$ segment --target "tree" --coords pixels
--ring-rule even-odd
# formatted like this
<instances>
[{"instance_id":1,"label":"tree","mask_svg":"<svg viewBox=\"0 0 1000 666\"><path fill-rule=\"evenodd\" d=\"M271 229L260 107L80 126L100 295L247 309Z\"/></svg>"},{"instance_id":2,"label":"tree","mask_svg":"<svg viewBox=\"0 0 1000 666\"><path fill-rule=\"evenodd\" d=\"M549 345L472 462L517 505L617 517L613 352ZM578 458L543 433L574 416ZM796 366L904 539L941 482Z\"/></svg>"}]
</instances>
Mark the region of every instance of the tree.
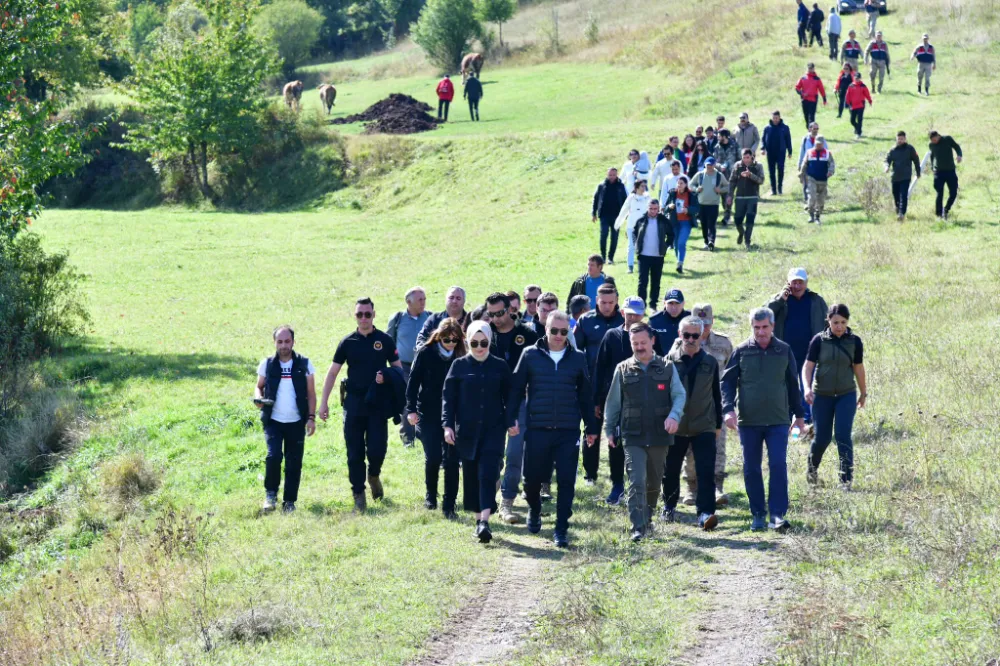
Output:
<instances>
[{"instance_id":1,"label":"tree","mask_svg":"<svg viewBox=\"0 0 1000 666\"><path fill-rule=\"evenodd\" d=\"M477 0L476 9L480 20L497 24L500 44L503 47L502 30L502 24L510 20L517 10L517 0Z\"/></svg>"},{"instance_id":2,"label":"tree","mask_svg":"<svg viewBox=\"0 0 1000 666\"><path fill-rule=\"evenodd\" d=\"M283 62L283 67L286 75L292 76L296 67L309 56L311 49L317 44L324 21L322 13L310 7L302 0L280 0L265 7L256 18L254 22L254 31L262 39L270 42L276 49Z\"/></svg>"},{"instance_id":3,"label":"tree","mask_svg":"<svg viewBox=\"0 0 1000 666\"><path fill-rule=\"evenodd\" d=\"M171 34L170 21L162 28L166 31L150 54L137 59L133 79L122 88L146 118L145 122L128 126L124 138L125 146L138 151L148 151L154 160L180 156L205 198L214 198L208 183L208 157L210 149L214 154L238 152L254 141L256 116L268 104L262 89L263 80L276 72L278 60L272 48L253 35L251 23L256 5L250 0L199 0L198 5L209 19L209 25L193 36Z\"/></svg>"},{"instance_id":4,"label":"tree","mask_svg":"<svg viewBox=\"0 0 1000 666\"><path fill-rule=\"evenodd\" d=\"M472 0L428 0L411 32L414 41L423 48L431 62L446 72L454 72L459 69L462 57L470 48L473 41L481 35L482 27L476 15L475 7Z\"/></svg>"}]
</instances>

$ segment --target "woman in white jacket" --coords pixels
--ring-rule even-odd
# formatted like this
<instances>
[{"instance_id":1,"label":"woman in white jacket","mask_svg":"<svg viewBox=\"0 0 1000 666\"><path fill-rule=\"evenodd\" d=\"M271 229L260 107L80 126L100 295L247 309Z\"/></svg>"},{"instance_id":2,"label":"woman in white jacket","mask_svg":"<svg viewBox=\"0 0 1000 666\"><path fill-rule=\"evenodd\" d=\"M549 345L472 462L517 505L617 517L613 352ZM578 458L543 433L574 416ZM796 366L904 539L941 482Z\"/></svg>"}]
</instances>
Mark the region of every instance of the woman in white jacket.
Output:
<instances>
[{"instance_id":1,"label":"woman in white jacket","mask_svg":"<svg viewBox=\"0 0 1000 666\"><path fill-rule=\"evenodd\" d=\"M638 219L648 212L650 197L647 193L647 181L642 179L637 179L632 192L627 198L620 210L614 225L616 230L620 230L627 217L627 224L626 228L628 241L627 261L629 274L632 274L634 269L635 247L633 236L635 225Z\"/></svg>"}]
</instances>

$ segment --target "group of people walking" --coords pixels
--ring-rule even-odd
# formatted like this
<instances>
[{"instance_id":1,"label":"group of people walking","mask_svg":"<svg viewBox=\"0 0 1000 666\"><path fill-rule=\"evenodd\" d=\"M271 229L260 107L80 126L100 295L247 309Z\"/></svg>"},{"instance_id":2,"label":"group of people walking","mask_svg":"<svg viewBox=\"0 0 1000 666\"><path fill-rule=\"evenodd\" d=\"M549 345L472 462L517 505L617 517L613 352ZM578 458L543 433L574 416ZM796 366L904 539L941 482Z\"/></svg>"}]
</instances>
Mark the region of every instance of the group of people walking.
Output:
<instances>
[{"instance_id":1,"label":"group of people walking","mask_svg":"<svg viewBox=\"0 0 1000 666\"><path fill-rule=\"evenodd\" d=\"M416 286L405 293L406 308L390 316L386 332L377 329L374 303L367 297L355 302L356 329L339 342L318 398L313 364L296 352L293 327L282 325L273 332L275 355L260 362L254 400L261 412L267 446L264 512L275 511L284 462L283 512L296 510L305 438L315 432L316 417L329 419L329 401L344 365L348 376L339 385L349 476L356 512L367 510L366 489L376 501L385 496L381 475L388 448L388 420L399 422L404 445L417 438L424 448L425 508L456 520L460 477L463 510L475 514L475 537L485 544L493 538L490 520L497 512L506 524L525 523L529 533L541 532L543 502L555 495L554 543L567 547L580 457L587 486L598 483L602 434L607 446L611 490L605 502L627 505L632 540L649 536L655 521L675 522L678 504L695 505L697 526L710 531L719 524L718 508L729 503L723 487L726 473L725 428L739 432L753 529L788 530L786 451L790 428L815 427L807 478L813 484L825 450L835 438L841 458L840 482L849 489L853 471L852 425L855 407L865 405L866 389L861 340L848 328L849 310L841 304L830 307L808 287L805 269L794 268L784 289L767 306L750 311L753 337L736 346L715 330L713 305L701 302L688 312L682 291L669 289L660 309L647 319L647 302L633 295L620 303L616 282L604 274L601 256L593 255L586 273L573 282L565 310L556 295L530 284L521 295L513 291L492 293L474 312L466 312L463 288L448 289L444 311L429 314L424 290ZM770 492L764 493L761 459L768 449ZM521 484L528 511L526 521L514 510Z\"/></svg>"}]
</instances>

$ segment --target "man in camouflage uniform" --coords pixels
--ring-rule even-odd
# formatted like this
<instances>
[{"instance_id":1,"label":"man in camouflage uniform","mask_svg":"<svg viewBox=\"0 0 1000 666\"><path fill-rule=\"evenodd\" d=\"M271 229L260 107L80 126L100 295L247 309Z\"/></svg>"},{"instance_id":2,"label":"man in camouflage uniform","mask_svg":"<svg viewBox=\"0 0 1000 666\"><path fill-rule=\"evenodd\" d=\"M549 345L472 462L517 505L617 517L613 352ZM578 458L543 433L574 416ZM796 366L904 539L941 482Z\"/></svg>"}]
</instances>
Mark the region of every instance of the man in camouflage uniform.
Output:
<instances>
[{"instance_id":1,"label":"man in camouflage uniform","mask_svg":"<svg viewBox=\"0 0 1000 666\"><path fill-rule=\"evenodd\" d=\"M728 336L713 331L714 318L712 305L707 303L694 305L692 316L701 319L704 325L701 347L719 362L720 368L725 368L733 352L733 346ZM716 506L724 506L728 504L728 498L723 489L726 460L726 428L723 428L717 438L715 472ZM694 505L698 489L693 452L689 450L686 457L682 475L688 487L682 502L686 505ZM674 346L678 345L682 342L678 339Z\"/></svg>"}]
</instances>

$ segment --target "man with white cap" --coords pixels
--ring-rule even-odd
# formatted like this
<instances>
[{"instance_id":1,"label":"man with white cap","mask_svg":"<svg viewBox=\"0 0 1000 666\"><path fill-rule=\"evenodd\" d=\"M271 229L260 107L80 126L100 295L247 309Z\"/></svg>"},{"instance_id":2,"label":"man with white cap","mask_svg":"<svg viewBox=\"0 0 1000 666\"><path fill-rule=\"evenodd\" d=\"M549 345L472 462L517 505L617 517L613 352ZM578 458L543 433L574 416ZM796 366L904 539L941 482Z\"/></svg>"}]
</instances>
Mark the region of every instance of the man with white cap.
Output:
<instances>
[{"instance_id":1,"label":"man with white cap","mask_svg":"<svg viewBox=\"0 0 1000 666\"><path fill-rule=\"evenodd\" d=\"M801 371L811 339L826 328L827 304L821 296L808 288L808 275L804 267L795 267L788 272L786 284L782 291L775 295L766 306L774 312L774 335L789 345L795 358L797 375L801 375ZM811 414L808 403L804 407L806 421L811 423ZM800 390L802 390L800 377Z\"/></svg>"},{"instance_id":2,"label":"man with white cap","mask_svg":"<svg viewBox=\"0 0 1000 666\"><path fill-rule=\"evenodd\" d=\"M922 36L922 42L918 44L911 56L910 60L916 59L918 62L918 94L923 94L929 96L929 90L931 75L932 71L936 70L936 62L935 49L929 42L929 35L925 32Z\"/></svg>"}]
</instances>

